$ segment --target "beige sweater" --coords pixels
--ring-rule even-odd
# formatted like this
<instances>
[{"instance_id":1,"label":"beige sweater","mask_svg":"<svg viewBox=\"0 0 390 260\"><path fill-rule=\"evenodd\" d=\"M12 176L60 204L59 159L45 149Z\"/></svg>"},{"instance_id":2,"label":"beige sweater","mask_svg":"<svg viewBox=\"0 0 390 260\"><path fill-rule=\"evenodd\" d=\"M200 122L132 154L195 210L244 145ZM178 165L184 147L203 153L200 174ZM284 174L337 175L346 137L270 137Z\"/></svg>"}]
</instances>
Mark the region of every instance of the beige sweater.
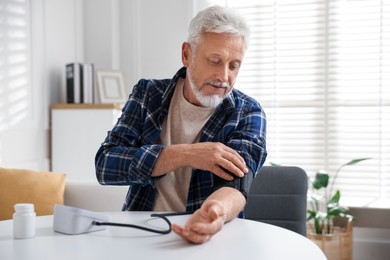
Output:
<instances>
[{"instance_id":1,"label":"beige sweater","mask_svg":"<svg viewBox=\"0 0 390 260\"><path fill-rule=\"evenodd\" d=\"M160 142L165 145L185 143L193 143L199 140L200 133L203 127L214 111L214 108L206 108L196 106L190 103L185 99L183 94L184 80L179 78L172 98L167 116L164 120L160 138ZM183 212L186 208L186 204L191 176L192 168L188 167L184 167L168 173L156 181L157 194L154 206L155 211Z\"/></svg>"}]
</instances>

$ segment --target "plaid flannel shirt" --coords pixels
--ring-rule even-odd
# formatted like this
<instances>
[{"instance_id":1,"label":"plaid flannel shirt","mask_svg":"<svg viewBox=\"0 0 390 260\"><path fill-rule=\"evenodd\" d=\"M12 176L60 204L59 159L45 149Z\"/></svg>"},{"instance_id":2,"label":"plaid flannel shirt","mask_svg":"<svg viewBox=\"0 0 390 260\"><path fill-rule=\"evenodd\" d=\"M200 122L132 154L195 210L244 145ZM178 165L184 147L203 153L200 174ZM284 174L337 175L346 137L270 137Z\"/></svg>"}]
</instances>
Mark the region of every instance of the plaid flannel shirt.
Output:
<instances>
[{"instance_id":1,"label":"plaid flannel shirt","mask_svg":"<svg viewBox=\"0 0 390 260\"><path fill-rule=\"evenodd\" d=\"M130 185L122 210L143 210L148 211L153 210L156 191L154 184L155 178L151 176L152 171L160 152L164 149L164 145L157 143L161 133L163 119L167 116L170 102L178 77L186 78L186 68L181 68L172 79L156 80L148 80L142 79L135 85L131 94L122 111L121 116L102 144L96 155L95 162L97 180L104 185ZM263 164L267 156L266 147L266 116L259 103L236 89L233 90L218 107L203 128L200 138L200 142L221 142L235 150L245 159L249 172L242 178L237 178L233 181L228 182L209 172L193 169L187 200L186 212L193 212L200 207L204 200L216 189L223 186L231 186L239 190L246 196L249 190L252 180Z\"/></svg>"}]
</instances>

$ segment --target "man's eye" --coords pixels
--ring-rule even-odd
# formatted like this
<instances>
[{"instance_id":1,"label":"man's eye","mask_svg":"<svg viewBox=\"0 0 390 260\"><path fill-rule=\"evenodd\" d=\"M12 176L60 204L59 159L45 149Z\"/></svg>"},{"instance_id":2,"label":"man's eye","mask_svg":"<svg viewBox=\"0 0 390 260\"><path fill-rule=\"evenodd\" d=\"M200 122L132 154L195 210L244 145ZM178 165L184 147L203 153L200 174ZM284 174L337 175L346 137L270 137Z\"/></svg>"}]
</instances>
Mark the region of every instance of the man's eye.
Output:
<instances>
[{"instance_id":1,"label":"man's eye","mask_svg":"<svg viewBox=\"0 0 390 260\"><path fill-rule=\"evenodd\" d=\"M231 70L235 70L240 68L240 64L236 63L235 64L231 64L230 67Z\"/></svg>"}]
</instances>

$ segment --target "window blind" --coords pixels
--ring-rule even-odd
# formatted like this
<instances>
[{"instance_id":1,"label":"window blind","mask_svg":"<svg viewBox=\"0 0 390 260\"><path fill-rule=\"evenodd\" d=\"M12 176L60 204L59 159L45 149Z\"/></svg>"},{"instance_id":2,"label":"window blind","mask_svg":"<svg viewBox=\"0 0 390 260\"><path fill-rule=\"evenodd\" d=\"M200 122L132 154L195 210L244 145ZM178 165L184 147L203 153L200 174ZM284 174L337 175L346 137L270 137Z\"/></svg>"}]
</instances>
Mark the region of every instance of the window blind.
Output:
<instances>
[{"instance_id":1,"label":"window blind","mask_svg":"<svg viewBox=\"0 0 390 260\"><path fill-rule=\"evenodd\" d=\"M0 3L0 131L5 129L21 121L29 116L31 112L29 108L31 104L31 99L32 95L30 75L31 68L30 47L30 11L29 0L1 0Z\"/></svg>"},{"instance_id":2,"label":"window blind","mask_svg":"<svg viewBox=\"0 0 390 260\"><path fill-rule=\"evenodd\" d=\"M266 164L272 163L301 166L312 178L318 170L324 169L334 174L338 167L352 159L364 157L373 158L359 164L344 168L337 179L335 188L341 190L342 198L351 205L366 205L378 199L390 199L390 0L277 0L243 1L226 0L209 2L232 6L246 17L251 28L251 42L235 86L239 89L260 101L267 114L268 124L267 147L269 154Z\"/></svg>"}]
</instances>

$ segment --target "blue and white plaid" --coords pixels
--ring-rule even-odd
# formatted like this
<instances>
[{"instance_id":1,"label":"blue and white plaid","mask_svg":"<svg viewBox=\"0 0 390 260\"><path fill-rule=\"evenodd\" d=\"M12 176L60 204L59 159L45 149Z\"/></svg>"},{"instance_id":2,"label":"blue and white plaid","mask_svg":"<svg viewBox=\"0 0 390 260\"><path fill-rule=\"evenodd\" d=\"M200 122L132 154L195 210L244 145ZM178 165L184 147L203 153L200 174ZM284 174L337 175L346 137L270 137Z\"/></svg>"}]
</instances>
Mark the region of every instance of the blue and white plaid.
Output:
<instances>
[{"instance_id":1,"label":"blue and white plaid","mask_svg":"<svg viewBox=\"0 0 390 260\"><path fill-rule=\"evenodd\" d=\"M163 119L167 116L170 103L178 78L186 78L186 68L181 68L172 79L156 80L148 80L142 79L134 86L133 91L123 109L121 116L102 144L96 155L95 162L97 180L104 185L129 185L129 190L122 210L152 210L156 192L154 184L155 178L151 177L152 170L160 153L164 149L164 145L158 144L162 126ZM245 159L249 172L244 178L237 178L232 182L227 182L209 172L193 169L187 201L186 212L192 212L199 208L206 198L217 188L221 186L233 186L241 191L246 196L253 178L261 168L267 156L266 147L266 116L259 103L252 98L237 90L233 90L216 109L214 113L204 127L200 137L200 142L218 142L223 143L235 150Z\"/></svg>"}]
</instances>

